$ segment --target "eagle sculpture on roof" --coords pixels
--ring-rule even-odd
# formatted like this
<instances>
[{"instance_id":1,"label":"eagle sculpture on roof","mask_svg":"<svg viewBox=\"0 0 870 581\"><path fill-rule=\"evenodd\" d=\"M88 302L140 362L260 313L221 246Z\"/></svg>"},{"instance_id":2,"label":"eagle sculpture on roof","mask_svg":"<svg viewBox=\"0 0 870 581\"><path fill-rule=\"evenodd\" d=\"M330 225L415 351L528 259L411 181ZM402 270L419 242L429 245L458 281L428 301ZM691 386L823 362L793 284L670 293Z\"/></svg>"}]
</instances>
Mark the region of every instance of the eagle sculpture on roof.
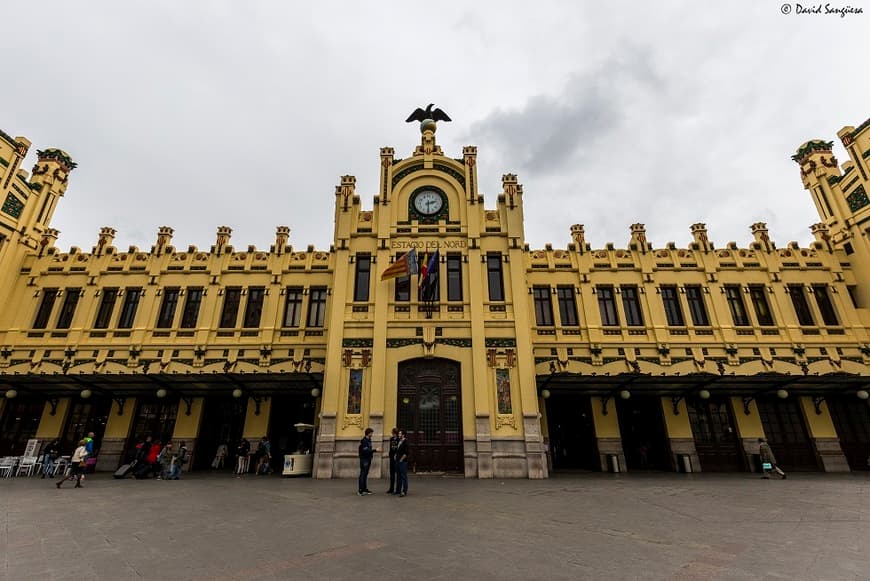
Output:
<instances>
[{"instance_id":1,"label":"eagle sculpture on roof","mask_svg":"<svg viewBox=\"0 0 870 581\"><path fill-rule=\"evenodd\" d=\"M406 122L419 121L421 122L428 119L435 121L439 121L452 122L451 118L442 110L436 107L433 111L434 104L429 104L426 109L418 108L406 119Z\"/></svg>"}]
</instances>

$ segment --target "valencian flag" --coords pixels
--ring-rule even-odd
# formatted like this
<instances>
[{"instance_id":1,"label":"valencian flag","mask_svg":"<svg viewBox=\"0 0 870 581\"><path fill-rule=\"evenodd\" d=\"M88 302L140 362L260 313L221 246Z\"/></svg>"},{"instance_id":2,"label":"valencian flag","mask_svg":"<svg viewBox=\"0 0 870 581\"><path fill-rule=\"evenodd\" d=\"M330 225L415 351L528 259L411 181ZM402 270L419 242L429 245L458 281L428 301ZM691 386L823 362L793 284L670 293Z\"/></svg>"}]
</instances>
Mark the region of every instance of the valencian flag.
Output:
<instances>
[{"instance_id":1,"label":"valencian flag","mask_svg":"<svg viewBox=\"0 0 870 581\"><path fill-rule=\"evenodd\" d=\"M384 271L381 276L381 281L387 280L392 278L403 277L418 273L418 262L415 248L411 250L399 258Z\"/></svg>"},{"instance_id":2,"label":"valencian flag","mask_svg":"<svg viewBox=\"0 0 870 581\"><path fill-rule=\"evenodd\" d=\"M422 289L422 296L430 301L434 295L434 290L437 286L438 282L439 254L437 249L425 264L420 270L420 278L418 286Z\"/></svg>"}]
</instances>

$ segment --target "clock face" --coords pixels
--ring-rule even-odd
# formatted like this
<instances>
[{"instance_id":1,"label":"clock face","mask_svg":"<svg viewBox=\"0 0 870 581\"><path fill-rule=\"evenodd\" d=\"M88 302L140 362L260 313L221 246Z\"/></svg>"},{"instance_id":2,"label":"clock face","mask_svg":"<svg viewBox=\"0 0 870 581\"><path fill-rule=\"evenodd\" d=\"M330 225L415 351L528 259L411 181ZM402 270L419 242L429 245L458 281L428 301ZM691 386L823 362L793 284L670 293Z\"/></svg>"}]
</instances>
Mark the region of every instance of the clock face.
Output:
<instances>
[{"instance_id":1,"label":"clock face","mask_svg":"<svg viewBox=\"0 0 870 581\"><path fill-rule=\"evenodd\" d=\"M413 203L416 210L421 214L429 216L438 213L441 209L443 204L443 200L438 192L431 190L424 190L417 193L414 198Z\"/></svg>"}]
</instances>

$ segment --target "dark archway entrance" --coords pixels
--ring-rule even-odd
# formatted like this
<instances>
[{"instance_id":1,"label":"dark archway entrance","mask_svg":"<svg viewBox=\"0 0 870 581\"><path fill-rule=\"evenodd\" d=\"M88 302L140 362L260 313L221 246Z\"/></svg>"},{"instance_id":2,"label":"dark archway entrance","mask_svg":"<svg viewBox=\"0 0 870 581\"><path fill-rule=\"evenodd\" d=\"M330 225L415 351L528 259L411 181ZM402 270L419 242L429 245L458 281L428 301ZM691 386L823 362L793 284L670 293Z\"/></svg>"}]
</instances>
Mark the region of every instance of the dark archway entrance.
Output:
<instances>
[{"instance_id":1,"label":"dark archway entrance","mask_svg":"<svg viewBox=\"0 0 870 581\"><path fill-rule=\"evenodd\" d=\"M45 406L45 400L18 396L17 398L6 401L0 421L0 456L18 456L24 454L28 440L35 437Z\"/></svg>"},{"instance_id":2,"label":"dark archway entrance","mask_svg":"<svg viewBox=\"0 0 870 581\"><path fill-rule=\"evenodd\" d=\"M828 396L826 399L831 416L840 441L841 447L849 465L852 470L870 470L868 463L870 459L870 408L867 401L861 400L854 396L844 395L842 396Z\"/></svg>"},{"instance_id":3,"label":"dark archway entrance","mask_svg":"<svg viewBox=\"0 0 870 581\"><path fill-rule=\"evenodd\" d=\"M94 396L86 401L78 400L73 403L60 442L61 450L65 453L74 451L79 441L90 432L95 432L95 453L99 453L112 402L108 397Z\"/></svg>"},{"instance_id":4,"label":"dark archway entrance","mask_svg":"<svg viewBox=\"0 0 870 581\"><path fill-rule=\"evenodd\" d=\"M160 440L164 444L172 439L179 405L177 400L156 399L141 399L137 401L137 408L133 423L124 458L128 462L134 458L136 453L136 445L150 435L154 441Z\"/></svg>"},{"instance_id":5,"label":"dark archway entrance","mask_svg":"<svg viewBox=\"0 0 870 581\"><path fill-rule=\"evenodd\" d=\"M298 432L294 424L301 423L314 424L315 416L315 400L307 391L272 395L269 428L269 438L271 443L272 457L271 465L274 472L280 475L283 469L284 454L294 454L301 443L304 449L311 448L311 432Z\"/></svg>"},{"instance_id":6,"label":"dark archway entrance","mask_svg":"<svg viewBox=\"0 0 870 581\"><path fill-rule=\"evenodd\" d=\"M553 393L546 401L549 446L554 470L600 470L600 466L590 397L586 395Z\"/></svg>"},{"instance_id":7,"label":"dark archway entrance","mask_svg":"<svg viewBox=\"0 0 870 581\"><path fill-rule=\"evenodd\" d=\"M652 470L671 471L670 453L664 423L661 399L657 396L635 396L633 393L630 399L618 399L616 407L626 463L629 470Z\"/></svg>"},{"instance_id":8,"label":"dark archway entrance","mask_svg":"<svg viewBox=\"0 0 870 581\"><path fill-rule=\"evenodd\" d=\"M707 400L696 398L687 400L687 407L696 450L703 472L730 472L744 470L740 441L737 434L730 404L727 397L712 397Z\"/></svg>"},{"instance_id":9,"label":"dark archway entrance","mask_svg":"<svg viewBox=\"0 0 870 581\"><path fill-rule=\"evenodd\" d=\"M223 464L223 469L232 470L235 466L235 452L243 433L247 403L248 398L235 398L227 396L207 396L204 401L204 410L199 435L197 442L193 468L199 470L210 469L218 448L221 444L227 445L227 454Z\"/></svg>"},{"instance_id":10,"label":"dark archway entrance","mask_svg":"<svg viewBox=\"0 0 870 581\"><path fill-rule=\"evenodd\" d=\"M819 467L813 445L809 437L798 401L794 398L784 399L766 397L757 399L757 405L766 437L779 464L784 470L807 471L818 471Z\"/></svg>"},{"instance_id":11,"label":"dark archway entrance","mask_svg":"<svg viewBox=\"0 0 870 581\"><path fill-rule=\"evenodd\" d=\"M411 466L414 472L464 472L464 465L461 422L461 406L460 363L443 359L415 359L400 363L398 367L398 427L406 430L411 447Z\"/></svg>"}]
</instances>

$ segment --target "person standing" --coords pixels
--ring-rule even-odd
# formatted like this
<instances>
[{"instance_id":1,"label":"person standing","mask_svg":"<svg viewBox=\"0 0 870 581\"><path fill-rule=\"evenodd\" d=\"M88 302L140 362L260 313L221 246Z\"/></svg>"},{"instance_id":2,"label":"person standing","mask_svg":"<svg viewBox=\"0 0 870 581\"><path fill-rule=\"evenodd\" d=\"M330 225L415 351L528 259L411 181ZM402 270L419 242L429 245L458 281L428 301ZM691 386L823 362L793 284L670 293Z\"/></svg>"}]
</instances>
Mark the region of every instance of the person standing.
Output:
<instances>
[{"instance_id":1,"label":"person standing","mask_svg":"<svg viewBox=\"0 0 870 581\"><path fill-rule=\"evenodd\" d=\"M86 447L86 441L83 439L79 441L79 445L74 452L71 458L70 473L68 478L65 474L55 483L57 488L60 489L67 478L76 480L75 488L82 488L81 481L84 470L86 466L86 460L88 455Z\"/></svg>"},{"instance_id":2,"label":"person standing","mask_svg":"<svg viewBox=\"0 0 870 581\"><path fill-rule=\"evenodd\" d=\"M169 479L174 480L179 480L181 476L183 466L188 460L188 449L186 446L186 442L182 441L177 451L173 462L170 469Z\"/></svg>"},{"instance_id":3,"label":"person standing","mask_svg":"<svg viewBox=\"0 0 870 581\"><path fill-rule=\"evenodd\" d=\"M762 464L763 475L762 478L769 479L771 471L779 475L781 479L786 479L787 477L786 473L777 465L775 457L767 441L763 438L758 438L759 446L759 452Z\"/></svg>"},{"instance_id":4,"label":"person standing","mask_svg":"<svg viewBox=\"0 0 870 581\"><path fill-rule=\"evenodd\" d=\"M237 448L236 454L237 458L237 464L235 473L240 476L248 471L248 456L250 452L250 444L246 438L243 437Z\"/></svg>"},{"instance_id":5,"label":"person standing","mask_svg":"<svg viewBox=\"0 0 870 581\"><path fill-rule=\"evenodd\" d=\"M160 475L161 467L160 463L158 459L162 450L162 445L160 440L157 440L150 445L146 460L149 471L151 475Z\"/></svg>"},{"instance_id":6,"label":"person standing","mask_svg":"<svg viewBox=\"0 0 870 581\"><path fill-rule=\"evenodd\" d=\"M158 480L169 480L176 459L172 442L167 442L159 454L158 461L161 467L160 472L158 476Z\"/></svg>"},{"instance_id":7,"label":"person standing","mask_svg":"<svg viewBox=\"0 0 870 581\"><path fill-rule=\"evenodd\" d=\"M53 472L55 467L55 462L59 456L60 448L58 440L54 440L43 449L43 461L41 478L45 478L48 475L53 476Z\"/></svg>"},{"instance_id":8,"label":"person standing","mask_svg":"<svg viewBox=\"0 0 870 581\"><path fill-rule=\"evenodd\" d=\"M389 494L396 492L396 479L397 475L396 458L396 450L399 442L398 429L394 427L391 433L391 437L389 443L389 461L390 479L389 488L387 492Z\"/></svg>"},{"instance_id":9,"label":"person standing","mask_svg":"<svg viewBox=\"0 0 870 581\"><path fill-rule=\"evenodd\" d=\"M374 453L379 452L378 449L373 448L372 439L373 429L369 427L365 429L364 437L360 440L359 449L360 471L358 482L358 495L361 496L374 494L367 488L367 479Z\"/></svg>"},{"instance_id":10,"label":"person standing","mask_svg":"<svg viewBox=\"0 0 870 581\"><path fill-rule=\"evenodd\" d=\"M398 435L399 439L396 451L396 466L398 475L398 479L396 492L400 498L407 495L408 489L408 471L409 445L406 438L406 434L404 430L399 430Z\"/></svg>"}]
</instances>

